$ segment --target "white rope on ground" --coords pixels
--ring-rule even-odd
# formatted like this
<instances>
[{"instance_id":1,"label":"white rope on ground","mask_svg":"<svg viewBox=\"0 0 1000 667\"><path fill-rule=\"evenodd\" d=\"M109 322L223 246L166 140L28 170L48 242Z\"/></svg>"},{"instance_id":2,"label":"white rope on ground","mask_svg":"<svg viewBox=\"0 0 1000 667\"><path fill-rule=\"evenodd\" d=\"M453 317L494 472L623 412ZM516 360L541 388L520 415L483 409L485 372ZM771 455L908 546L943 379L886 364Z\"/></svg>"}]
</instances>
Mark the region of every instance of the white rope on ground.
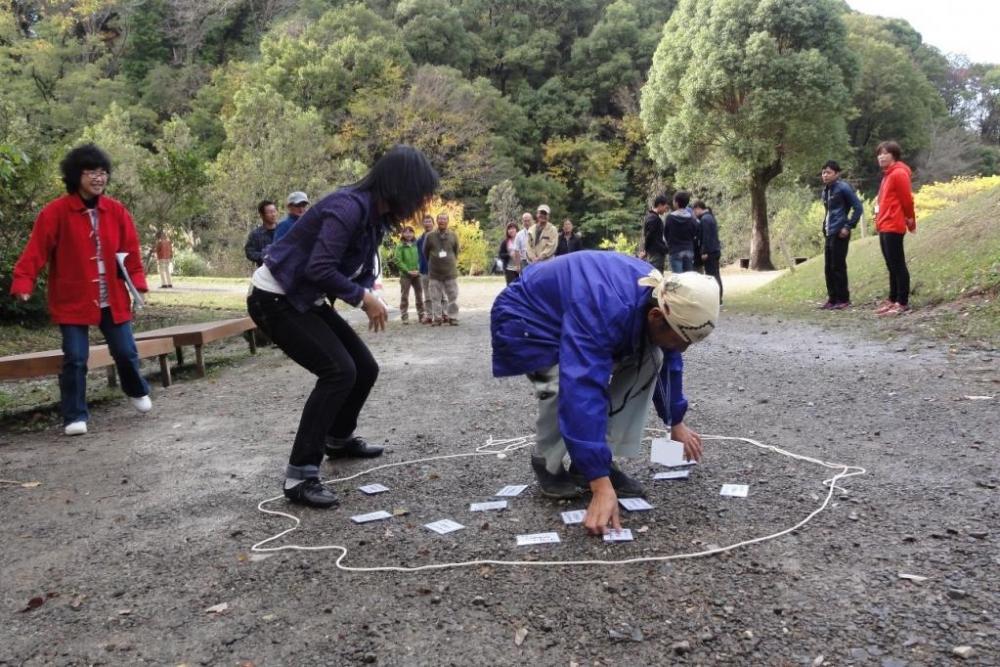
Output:
<instances>
[{"instance_id":1,"label":"white rope on ground","mask_svg":"<svg viewBox=\"0 0 1000 667\"><path fill-rule=\"evenodd\" d=\"M251 551L257 553L273 553L283 551L340 551L334 565L342 571L359 573L390 572L410 573L487 565L544 567L549 566L623 565L691 559L712 556L781 537L800 529L829 506L835 489L845 490L837 484L843 479L867 473L863 467L828 462L792 452L748 438L727 436L703 435L702 440L729 440L740 441L774 453L834 470L839 470L836 474L822 482L828 489L826 496L818 507L793 526L771 534L701 551L658 556L648 556L615 560L514 560L480 559L457 562L435 563L417 566L379 566L361 567L342 564L348 553L347 547L340 545L324 545L310 546L294 544L266 546L299 529L302 519L289 513L265 508L267 504L283 499L283 494L261 501L256 508L264 514L283 517L294 521L293 526L253 545ZM435 456L376 466L346 477L327 480L325 484L348 481L381 470L449 459L484 456L506 457L510 453L534 444L532 436L500 440L491 439L471 452ZM668 434L662 429L646 429L653 433Z\"/></svg>"}]
</instances>

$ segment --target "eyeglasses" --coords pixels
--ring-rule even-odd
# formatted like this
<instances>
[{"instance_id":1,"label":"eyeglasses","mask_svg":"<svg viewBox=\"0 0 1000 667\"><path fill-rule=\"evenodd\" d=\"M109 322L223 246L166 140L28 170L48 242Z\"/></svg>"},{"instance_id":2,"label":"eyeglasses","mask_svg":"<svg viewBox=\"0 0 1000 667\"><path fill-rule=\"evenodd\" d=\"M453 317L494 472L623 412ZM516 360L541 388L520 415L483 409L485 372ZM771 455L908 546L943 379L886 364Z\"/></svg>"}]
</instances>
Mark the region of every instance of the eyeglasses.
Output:
<instances>
[{"instance_id":1,"label":"eyeglasses","mask_svg":"<svg viewBox=\"0 0 1000 667\"><path fill-rule=\"evenodd\" d=\"M96 169L94 170L83 170L82 175L86 177L94 180L105 179L109 176L109 173L103 169Z\"/></svg>"}]
</instances>

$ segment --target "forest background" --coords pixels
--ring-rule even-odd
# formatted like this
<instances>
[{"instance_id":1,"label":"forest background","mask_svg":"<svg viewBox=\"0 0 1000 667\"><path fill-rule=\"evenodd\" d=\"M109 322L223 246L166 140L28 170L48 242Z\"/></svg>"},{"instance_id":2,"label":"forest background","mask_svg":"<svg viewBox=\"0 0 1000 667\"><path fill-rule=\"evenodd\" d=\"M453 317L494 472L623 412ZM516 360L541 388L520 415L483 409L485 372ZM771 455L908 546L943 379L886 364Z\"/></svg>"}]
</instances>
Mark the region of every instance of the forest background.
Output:
<instances>
[{"instance_id":1,"label":"forest background","mask_svg":"<svg viewBox=\"0 0 1000 667\"><path fill-rule=\"evenodd\" d=\"M248 230L259 224L255 203L301 189L316 198L360 176L380 152L401 141L423 149L443 176L442 200L463 240L462 269L469 274L488 270L505 224L543 202L551 205L554 221L571 218L588 246L634 250L648 201L655 192L691 189L713 207L720 221L725 261L751 256L755 268L770 268L822 249L819 168L829 158L840 160L847 180L870 200L879 185L873 147L883 139L897 139L915 173L915 185L1000 172L1000 66L940 53L904 21L854 13L841 0L372 0L349 2L334 0L14 0L0 4L0 288L6 291L12 265L42 204L61 192L57 164L68 148L88 139L106 148L115 164L110 193L131 208L146 247L160 229L171 232L183 274L246 275L242 247ZM25 316L6 304L0 317Z\"/></svg>"}]
</instances>

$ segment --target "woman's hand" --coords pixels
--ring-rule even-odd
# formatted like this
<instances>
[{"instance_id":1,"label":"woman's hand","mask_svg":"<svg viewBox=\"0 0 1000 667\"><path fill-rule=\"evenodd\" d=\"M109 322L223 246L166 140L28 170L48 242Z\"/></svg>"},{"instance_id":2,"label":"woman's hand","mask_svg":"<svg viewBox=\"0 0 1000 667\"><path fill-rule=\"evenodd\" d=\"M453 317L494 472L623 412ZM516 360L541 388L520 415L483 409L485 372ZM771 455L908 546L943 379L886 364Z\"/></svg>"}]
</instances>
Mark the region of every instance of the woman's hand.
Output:
<instances>
[{"instance_id":1,"label":"woman's hand","mask_svg":"<svg viewBox=\"0 0 1000 667\"><path fill-rule=\"evenodd\" d=\"M388 311L386 305L376 296L372 292L366 291L360 308L365 312L369 319L369 330L377 332L384 331L388 317Z\"/></svg>"}]
</instances>

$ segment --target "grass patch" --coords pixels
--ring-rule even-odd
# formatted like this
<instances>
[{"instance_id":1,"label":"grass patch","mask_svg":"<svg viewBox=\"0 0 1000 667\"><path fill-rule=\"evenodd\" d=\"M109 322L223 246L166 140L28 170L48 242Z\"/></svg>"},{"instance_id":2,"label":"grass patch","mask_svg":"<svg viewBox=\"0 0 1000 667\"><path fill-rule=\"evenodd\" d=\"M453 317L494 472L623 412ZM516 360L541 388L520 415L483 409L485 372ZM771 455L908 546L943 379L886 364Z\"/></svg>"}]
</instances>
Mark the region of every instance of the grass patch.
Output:
<instances>
[{"instance_id":1,"label":"grass patch","mask_svg":"<svg viewBox=\"0 0 1000 667\"><path fill-rule=\"evenodd\" d=\"M887 297L888 279L877 236L851 242L848 261L851 294L854 308L849 311L817 312L816 307L826 299L823 256L815 257L759 290L727 300L727 307L754 312L781 313L825 321L835 320L869 321L880 331L890 334L916 331L935 338L962 339L964 344L993 348L1000 342L1000 246L1000 187L992 187L918 221L918 234L907 235L905 246L911 278L911 305L916 311L903 317L883 319L875 318L869 308Z\"/></svg>"}]
</instances>

